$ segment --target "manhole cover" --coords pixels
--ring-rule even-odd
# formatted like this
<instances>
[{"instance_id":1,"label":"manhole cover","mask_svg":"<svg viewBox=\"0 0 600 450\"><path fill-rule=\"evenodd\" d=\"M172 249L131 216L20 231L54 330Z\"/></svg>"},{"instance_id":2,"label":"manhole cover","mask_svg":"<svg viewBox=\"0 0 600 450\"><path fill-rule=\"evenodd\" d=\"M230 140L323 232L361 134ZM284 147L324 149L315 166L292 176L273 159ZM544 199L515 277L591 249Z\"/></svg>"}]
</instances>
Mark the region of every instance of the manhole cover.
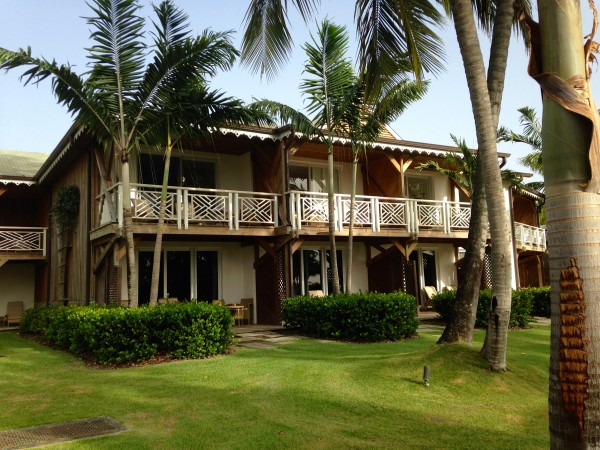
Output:
<instances>
[{"instance_id":1,"label":"manhole cover","mask_svg":"<svg viewBox=\"0 0 600 450\"><path fill-rule=\"evenodd\" d=\"M56 424L9 430L0 432L0 449L4 450L13 449L25 448L51 444L92 437L119 433L127 430L125 426L120 422L110 417L97 417Z\"/></svg>"}]
</instances>

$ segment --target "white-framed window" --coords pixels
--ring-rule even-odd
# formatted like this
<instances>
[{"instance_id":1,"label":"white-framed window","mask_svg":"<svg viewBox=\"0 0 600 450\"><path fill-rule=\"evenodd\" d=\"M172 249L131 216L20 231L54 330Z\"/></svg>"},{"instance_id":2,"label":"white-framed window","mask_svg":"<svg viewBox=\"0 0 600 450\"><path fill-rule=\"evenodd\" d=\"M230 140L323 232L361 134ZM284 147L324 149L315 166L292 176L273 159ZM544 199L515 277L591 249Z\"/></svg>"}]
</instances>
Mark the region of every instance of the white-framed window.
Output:
<instances>
[{"instance_id":1,"label":"white-framed window","mask_svg":"<svg viewBox=\"0 0 600 450\"><path fill-rule=\"evenodd\" d=\"M326 166L292 165L289 166L289 174L290 190L304 191L309 192L327 192L328 170ZM337 168L334 168L334 192L339 192L339 172Z\"/></svg>"},{"instance_id":2,"label":"white-framed window","mask_svg":"<svg viewBox=\"0 0 600 450\"><path fill-rule=\"evenodd\" d=\"M216 172L216 162L212 160L194 157L191 155L172 155L170 161L168 186L175 186L213 189L217 187ZM165 165L165 158L163 154L147 153L140 153L138 159L138 179L141 184L156 185L162 185Z\"/></svg>"},{"instance_id":3,"label":"white-framed window","mask_svg":"<svg viewBox=\"0 0 600 450\"><path fill-rule=\"evenodd\" d=\"M432 181L431 177L422 175L407 174L405 177L405 187L406 197L413 199L433 200L433 192Z\"/></svg>"}]
</instances>

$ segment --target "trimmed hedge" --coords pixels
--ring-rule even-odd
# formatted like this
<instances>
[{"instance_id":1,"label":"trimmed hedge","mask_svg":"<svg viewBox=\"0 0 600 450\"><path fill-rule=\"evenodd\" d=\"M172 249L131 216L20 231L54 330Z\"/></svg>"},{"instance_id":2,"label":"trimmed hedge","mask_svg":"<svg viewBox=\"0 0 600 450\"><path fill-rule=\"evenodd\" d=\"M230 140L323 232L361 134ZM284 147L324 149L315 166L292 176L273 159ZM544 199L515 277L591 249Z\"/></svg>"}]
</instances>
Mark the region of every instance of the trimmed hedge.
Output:
<instances>
[{"instance_id":1,"label":"trimmed hedge","mask_svg":"<svg viewBox=\"0 0 600 450\"><path fill-rule=\"evenodd\" d=\"M533 301L532 313L534 316L545 317L551 317L551 299L550 295L551 289L549 285L545 287L535 287L525 288L532 294L532 303Z\"/></svg>"},{"instance_id":2,"label":"trimmed hedge","mask_svg":"<svg viewBox=\"0 0 600 450\"><path fill-rule=\"evenodd\" d=\"M349 341L364 342L395 340L415 335L419 323L416 317L416 301L414 297L403 293L382 294L376 293L358 293L356 294L341 294L337 296L317 297L300 296L286 299L282 302L282 317L286 328L295 329L311 335Z\"/></svg>"},{"instance_id":3,"label":"trimmed hedge","mask_svg":"<svg viewBox=\"0 0 600 450\"><path fill-rule=\"evenodd\" d=\"M20 326L23 331L41 335L51 343L77 354L85 354L91 356L98 364L119 364L144 361L159 355L178 359L206 357L226 352L232 342L232 327L233 319L229 311L224 307L202 303L178 303L133 309L116 307L82 306L53 306L28 310L24 315Z\"/></svg>"},{"instance_id":4,"label":"trimmed hedge","mask_svg":"<svg viewBox=\"0 0 600 450\"><path fill-rule=\"evenodd\" d=\"M511 312L509 325L513 327L523 327L528 325L532 320L532 295L527 288L521 290L512 292ZM452 311L456 296L456 291L452 290L440 292L432 298L434 310L439 313L443 320L447 323L451 320L453 311ZM492 291L489 289L480 291L475 326L482 328L486 328L491 310Z\"/></svg>"}]
</instances>

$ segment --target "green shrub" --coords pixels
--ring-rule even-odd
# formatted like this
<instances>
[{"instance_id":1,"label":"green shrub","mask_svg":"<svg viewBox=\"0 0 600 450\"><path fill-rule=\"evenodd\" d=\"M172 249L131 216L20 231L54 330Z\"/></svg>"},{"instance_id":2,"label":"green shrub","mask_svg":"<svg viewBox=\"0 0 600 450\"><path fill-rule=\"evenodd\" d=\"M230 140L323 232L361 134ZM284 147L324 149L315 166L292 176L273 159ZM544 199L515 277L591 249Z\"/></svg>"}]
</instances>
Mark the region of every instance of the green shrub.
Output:
<instances>
[{"instance_id":1,"label":"green shrub","mask_svg":"<svg viewBox=\"0 0 600 450\"><path fill-rule=\"evenodd\" d=\"M532 315L542 317L551 317L551 299L550 294L551 290L549 285L544 287L532 287L521 289L527 291L531 294L532 298Z\"/></svg>"},{"instance_id":2,"label":"green shrub","mask_svg":"<svg viewBox=\"0 0 600 450\"><path fill-rule=\"evenodd\" d=\"M510 326L514 327L521 326L525 326L532 320L532 295L526 290L512 291L511 306ZM456 299L456 291L444 291L439 293L432 298L434 309L441 316L445 323L449 323L452 317L453 311L453 306ZM491 289L481 290L479 297L475 325L476 327L483 328L487 327L488 320L491 312L492 294Z\"/></svg>"},{"instance_id":3,"label":"green shrub","mask_svg":"<svg viewBox=\"0 0 600 450\"><path fill-rule=\"evenodd\" d=\"M384 294L372 293L359 293L355 294L341 294L337 296L317 297L298 296L284 300L282 304L282 317L286 327L299 330L312 335L350 341L365 342L396 340L414 335L419 323L416 317L416 302L414 297L403 293Z\"/></svg>"},{"instance_id":4,"label":"green shrub","mask_svg":"<svg viewBox=\"0 0 600 450\"><path fill-rule=\"evenodd\" d=\"M232 316L226 308L200 303L183 303L159 305L155 307L141 307L136 309L90 306L49 307L28 311L23 319L22 329L27 332L41 334L50 342L77 354L87 354L100 364L118 364L142 361L160 355L179 359L204 357L226 352L232 341Z\"/></svg>"}]
</instances>

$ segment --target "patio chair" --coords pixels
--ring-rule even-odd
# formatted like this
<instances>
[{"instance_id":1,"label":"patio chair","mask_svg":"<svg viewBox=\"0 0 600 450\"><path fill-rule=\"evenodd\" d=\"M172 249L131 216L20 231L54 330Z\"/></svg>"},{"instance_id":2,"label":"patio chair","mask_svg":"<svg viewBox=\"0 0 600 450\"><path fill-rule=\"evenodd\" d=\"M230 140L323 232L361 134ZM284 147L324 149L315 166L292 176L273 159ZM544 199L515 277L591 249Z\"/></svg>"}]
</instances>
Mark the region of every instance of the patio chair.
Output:
<instances>
[{"instance_id":1,"label":"patio chair","mask_svg":"<svg viewBox=\"0 0 600 450\"><path fill-rule=\"evenodd\" d=\"M253 298L243 298L240 300L240 304L244 306L243 315L243 320L246 320L248 324L254 323L253 322Z\"/></svg>"},{"instance_id":2,"label":"patio chair","mask_svg":"<svg viewBox=\"0 0 600 450\"><path fill-rule=\"evenodd\" d=\"M424 309L426 309L430 307L433 307L433 303L432 298L433 296L437 295L437 289L433 286L426 286L423 288L425 300Z\"/></svg>"},{"instance_id":3,"label":"patio chair","mask_svg":"<svg viewBox=\"0 0 600 450\"><path fill-rule=\"evenodd\" d=\"M15 325L19 325L24 311L24 306L22 301L12 301L7 303L7 312L5 316L5 321L8 326Z\"/></svg>"}]
</instances>

